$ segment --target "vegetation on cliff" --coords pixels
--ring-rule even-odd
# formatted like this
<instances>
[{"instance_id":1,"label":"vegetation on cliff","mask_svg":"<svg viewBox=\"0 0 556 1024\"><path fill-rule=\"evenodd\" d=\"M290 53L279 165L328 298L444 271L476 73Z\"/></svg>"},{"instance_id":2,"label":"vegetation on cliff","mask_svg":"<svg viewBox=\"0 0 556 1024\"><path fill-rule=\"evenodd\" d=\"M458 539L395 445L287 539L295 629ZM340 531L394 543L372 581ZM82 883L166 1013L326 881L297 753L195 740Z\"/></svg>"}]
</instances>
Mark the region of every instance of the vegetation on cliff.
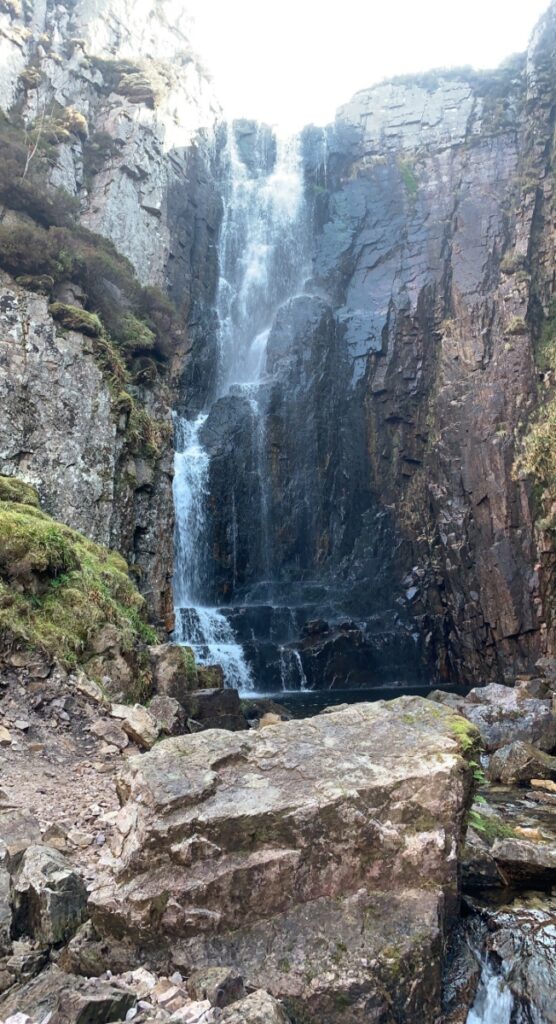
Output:
<instances>
[{"instance_id":1,"label":"vegetation on cliff","mask_svg":"<svg viewBox=\"0 0 556 1024\"><path fill-rule=\"evenodd\" d=\"M66 329L79 331L94 339L93 351L119 405L122 390L131 404L129 422L131 426L130 441L145 455L156 455L164 445L164 425L157 424L129 388L151 388L165 380L169 358L182 338L182 323L173 304L158 288L141 286L129 261L119 253L112 242L77 223L79 202L65 191L45 185L60 142L73 135L82 137L88 126L72 107L40 118L32 128L0 113L0 267L12 275L21 286L52 298L50 313ZM72 291L74 301L66 302L66 292Z\"/></svg>"},{"instance_id":2,"label":"vegetation on cliff","mask_svg":"<svg viewBox=\"0 0 556 1024\"><path fill-rule=\"evenodd\" d=\"M56 521L40 510L36 492L28 485L12 478L0 477L0 649L21 646L45 652L69 668L82 661L92 637L108 622L120 633L120 647L124 651L139 643L156 641L156 632L145 622L144 601L130 577L126 563L121 556L89 540L76 531Z\"/></svg>"}]
</instances>

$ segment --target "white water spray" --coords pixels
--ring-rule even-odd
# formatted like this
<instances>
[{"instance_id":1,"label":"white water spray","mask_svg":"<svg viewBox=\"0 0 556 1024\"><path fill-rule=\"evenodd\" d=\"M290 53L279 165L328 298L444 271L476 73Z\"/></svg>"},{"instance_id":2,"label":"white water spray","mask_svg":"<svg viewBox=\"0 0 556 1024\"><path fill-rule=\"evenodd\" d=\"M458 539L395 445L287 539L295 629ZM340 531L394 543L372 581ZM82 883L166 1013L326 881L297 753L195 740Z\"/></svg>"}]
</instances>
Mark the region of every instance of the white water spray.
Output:
<instances>
[{"instance_id":1,"label":"white water spray","mask_svg":"<svg viewBox=\"0 0 556 1024\"><path fill-rule=\"evenodd\" d=\"M512 993L503 976L495 971L490 961L486 959L483 964L481 977L475 1001L467 1017L467 1024L510 1024L514 1002Z\"/></svg>"},{"instance_id":2,"label":"white water spray","mask_svg":"<svg viewBox=\"0 0 556 1024\"><path fill-rule=\"evenodd\" d=\"M273 318L279 305L296 292L301 279L303 178L299 139L276 139L276 158L270 170L263 156L260 168L249 167L242 161L234 131L230 129L228 139L229 184L219 250L220 276L217 303L219 319L219 395L239 390L248 397L253 415L253 431L261 496L260 529L265 574L270 572L269 498L264 461L265 446L264 423L257 387L264 376L267 343ZM227 685L243 691L254 691L253 677L224 612L207 605L211 589L208 509L210 458L200 438L208 413L204 413L194 421L175 418L176 455L175 460L174 497L176 516L174 596L177 642L191 646L200 664L221 663ZM299 661L295 666L301 688L305 676Z\"/></svg>"}]
</instances>

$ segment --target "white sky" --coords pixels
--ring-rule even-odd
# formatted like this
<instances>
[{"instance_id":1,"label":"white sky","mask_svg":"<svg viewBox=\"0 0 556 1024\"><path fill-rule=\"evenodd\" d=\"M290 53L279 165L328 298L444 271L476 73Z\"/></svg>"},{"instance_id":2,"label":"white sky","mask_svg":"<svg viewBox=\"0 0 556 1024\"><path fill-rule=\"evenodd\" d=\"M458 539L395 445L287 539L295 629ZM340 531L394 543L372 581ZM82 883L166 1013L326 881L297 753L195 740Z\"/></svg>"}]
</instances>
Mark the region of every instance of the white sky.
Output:
<instances>
[{"instance_id":1,"label":"white sky","mask_svg":"<svg viewBox=\"0 0 556 1024\"><path fill-rule=\"evenodd\" d=\"M202 59L212 73L219 98L230 117L244 116L297 128L307 123L325 123L331 120L337 107L357 91L386 77L438 67L469 64L479 68L494 67L510 54L524 50L535 23L548 5L548 0L357 0L211 0L185 0L197 23L195 43Z\"/></svg>"}]
</instances>

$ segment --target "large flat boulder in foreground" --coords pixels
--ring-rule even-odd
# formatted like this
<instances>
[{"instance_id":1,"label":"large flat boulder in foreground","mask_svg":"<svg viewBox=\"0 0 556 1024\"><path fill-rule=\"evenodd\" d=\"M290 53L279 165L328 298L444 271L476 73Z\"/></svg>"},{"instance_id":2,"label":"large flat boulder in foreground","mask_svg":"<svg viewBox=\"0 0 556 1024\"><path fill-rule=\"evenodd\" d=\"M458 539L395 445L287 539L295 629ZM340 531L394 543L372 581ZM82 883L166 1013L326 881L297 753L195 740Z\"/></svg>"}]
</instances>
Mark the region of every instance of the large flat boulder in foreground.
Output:
<instances>
[{"instance_id":1,"label":"large flat boulder in foreground","mask_svg":"<svg viewBox=\"0 0 556 1024\"><path fill-rule=\"evenodd\" d=\"M122 775L120 789L124 805L119 817L121 848L111 872L91 896L90 909L96 931L108 941L126 939L138 950L188 971L224 963L238 969L249 985L266 989L294 1013L305 1012L307 1021L396 1021L401 1013L433 1021L440 1005L440 952L448 920L457 900L457 853L472 782L475 729L449 709L414 696L393 701L357 705L343 711L241 734L216 730L162 741L147 754L130 760Z\"/></svg>"}]
</instances>

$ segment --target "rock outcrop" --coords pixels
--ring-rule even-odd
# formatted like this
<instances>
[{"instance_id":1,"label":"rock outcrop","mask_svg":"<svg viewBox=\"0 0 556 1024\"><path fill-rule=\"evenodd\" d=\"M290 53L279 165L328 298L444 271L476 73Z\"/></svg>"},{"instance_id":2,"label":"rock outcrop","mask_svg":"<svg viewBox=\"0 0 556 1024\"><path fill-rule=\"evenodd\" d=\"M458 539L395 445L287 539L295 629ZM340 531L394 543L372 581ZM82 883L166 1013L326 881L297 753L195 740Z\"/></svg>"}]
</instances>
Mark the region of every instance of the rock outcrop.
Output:
<instances>
[{"instance_id":1,"label":"rock outcrop","mask_svg":"<svg viewBox=\"0 0 556 1024\"><path fill-rule=\"evenodd\" d=\"M118 401L110 374L101 375L91 352L92 340L74 329L65 334L49 315L46 299L2 276L0 302L0 389L3 411L0 440L0 472L22 476L39 487L44 505L54 516L118 550L135 566L153 618L170 630L173 626L171 593L173 513L171 491L172 464L170 406L177 402L176 389L187 364L187 353L201 336L207 352L215 343L212 303L216 284L216 237L222 212L217 185L219 108L206 75L188 41L188 17L162 0L141 10L124 0L103 0L62 6L49 3L7 4L0 11L0 108L29 133L49 138L53 154L45 172L47 185L57 189L61 206L76 211L80 224L108 238L131 263L141 283L159 287L171 298L185 328L169 356L167 379L156 387L147 379L153 368L147 358L139 368L140 383L132 381L132 395L163 428L163 441L156 452L134 450L125 434L130 411ZM66 285L54 296L78 312L84 298L81 289ZM124 301L115 283L107 282L116 303ZM11 214L2 208L2 223L8 226ZM46 290L53 285L43 274ZM41 288L39 277L30 286Z\"/></svg>"},{"instance_id":2,"label":"rock outcrop","mask_svg":"<svg viewBox=\"0 0 556 1024\"><path fill-rule=\"evenodd\" d=\"M403 698L389 704L361 705L310 720L289 722L244 734L217 731L162 741L149 754L131 760L121 776L120 850L110 876L91 894L90 907L94 928L104 942L126 943L154 960L184 970L227 963L237 969L249 985L264 988L311 1021L342 1021L348 1007L352 1021L369 1020L368 1013L386 1012L386 1002L393 998L399 1014L433 1020L440 994L440 951L457 903L457 854L470 787L475 730L449 711L417 698Z\"/></svg>"}]
</instances>

